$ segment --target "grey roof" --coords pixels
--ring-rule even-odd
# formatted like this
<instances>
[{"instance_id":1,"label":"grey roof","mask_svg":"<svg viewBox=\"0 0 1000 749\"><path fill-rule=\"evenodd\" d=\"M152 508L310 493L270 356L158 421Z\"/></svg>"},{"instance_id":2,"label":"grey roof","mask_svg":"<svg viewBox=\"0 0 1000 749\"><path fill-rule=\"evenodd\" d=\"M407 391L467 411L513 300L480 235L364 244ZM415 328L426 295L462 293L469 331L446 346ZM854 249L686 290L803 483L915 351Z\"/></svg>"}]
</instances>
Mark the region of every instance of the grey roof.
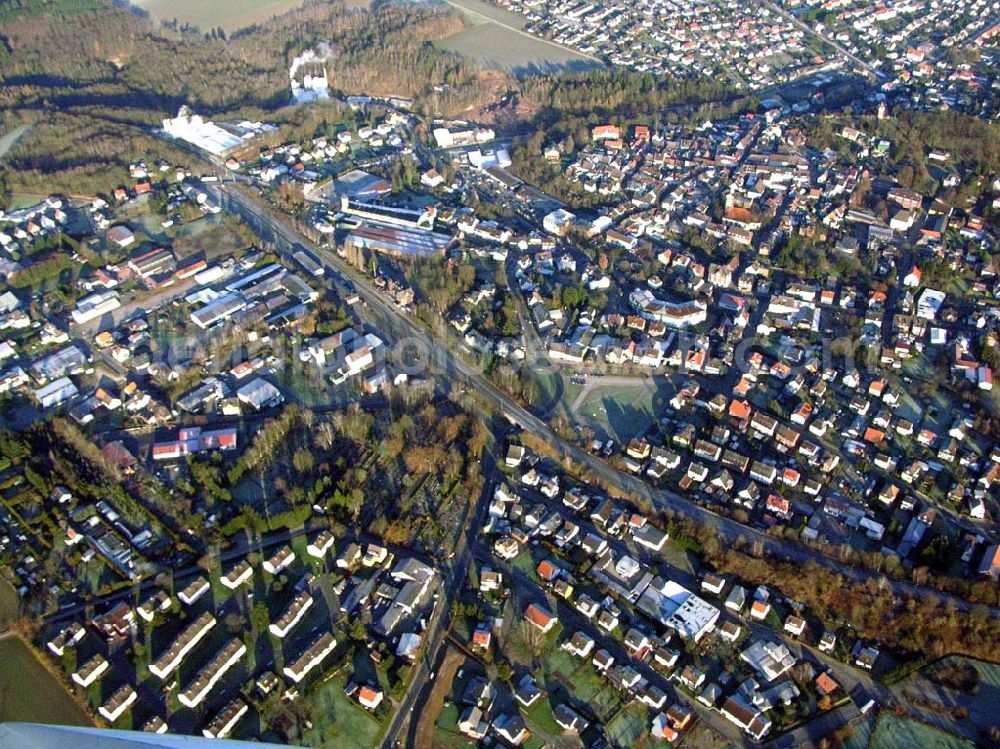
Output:
<instances>
[{"instance_id":1,"label":"grey roof","mask_svg":"<svg viewBox=\"0 0 1000 749\"><path fill-rule=\"evenodd\" d=\"M60 726L13 722L0 724L0 749L149 749L158 747L188 749L220 749L218 740L196 736L162 735L133 731L124 731L72 726ZM224 749L265 749L280 745L227 740Z\"/></svg>"}]
</instances>

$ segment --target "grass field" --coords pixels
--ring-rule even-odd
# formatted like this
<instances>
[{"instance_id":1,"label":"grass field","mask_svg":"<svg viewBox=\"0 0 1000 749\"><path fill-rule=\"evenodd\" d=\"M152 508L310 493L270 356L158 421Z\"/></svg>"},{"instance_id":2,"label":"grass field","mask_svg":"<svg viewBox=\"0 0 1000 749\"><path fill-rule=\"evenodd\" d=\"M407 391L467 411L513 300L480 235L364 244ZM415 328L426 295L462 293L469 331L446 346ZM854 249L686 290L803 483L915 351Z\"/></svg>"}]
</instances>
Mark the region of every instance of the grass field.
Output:
<instances>
[{"instance_id":1,"label":"grass field","mask_svg":"<svg viewBox=\"0 0 1000 749\"><path fill-rule=\"evenodd\" d=\"M868 749L870 737L874 728L875 721L870 714L867 719L853 724L853 732L849 738L842 743L842 749Z\"/></svg>"},{"instance_id":2,"label":"grass field","mask_svg":"<svg viewBox=\"0 0 1000 749\"><path fill-rule=\"evenodd\" d=\"M640 380L634 385L599 385L592 388L575 401L572 415L579 422L594 429L600 439L611 437L623 444L647 428L653 417L656 393L650 381Z\"/></svg>"},{"instance_id":3,"label":"grass field","mask_svg":"<svg viewBox=\"0 0 1000 749\"><path fill-rule=\"evenodd\" d=\"M877 725L869 743L869 749L912 749L916 747L923 749L971 749L972 743L960 737L951 735L913 720L897 716L893 713L886 711L880 715Z\"/></svg>"},{"instance_id":4,"label":"grass field","mask_svg":"<svg viewBox=\"0 0 1000 749\"><path fill-rule=\"evenodd\" d=\"M93 724L84 711L62 684L54 678L38 660L31 649L19 637L8 637L0 641L0 722L17 721L86 726Z\"/></svg>"},{"instance_id":5,"label":"grass field","mask_svg":"<svg viewBox=\"0 0 1000 749\"><path fill-rule=\"evenodd\" d=\"M640 704L633 704L620 711L607 725L607 737L613 745L621 747L630 747L635 745L643 734L648 730L645 707Z\"/></svg>"},{"instance_id":6,"label":"grass field","mask_svg":"<svg viewBox=\"0 0 1000 749\"><path fill-rule=\"evenodd\" d=\"M170 21L176 18L179 22L194 25L205 31L213 28L220 27L229 32L258 23L302 5L302 0L133 0L133 4L156 19L162 21Z\"/></svg>"},{"instance_id":7,"label":"grass field","mask_svg":"<svg viewBox=\"0 0 1000 749\"><path fill-rule=\"evenodd\" d=\"M2 158L13 146L17 144L21 137L30 129L31 125L25 124L13 129L0 138L0 158Z\"/></svg>"},{"instance_id":8,"label":"grass field","mask_svg":"<svg viewBox=\"0 0 1000 749\"><path fill-rule=\"evenodd\" d=\"M538 391L537 397L532 400L532 405L544 412L548 412L555 404L556 400L560 397L562 382L560 376L557 372L536 370L532 370L531 374L537 385Z\"/></svg>"},{"instance_id":9,"label":"grass field","mask_svg":"<svg viewBox=\"0 0 1000 749\"><path fill-rule=\"evenodd\" d=\"M996 723L996 710L1000 700L1000 665L954 656L927 667L898 683L894 688L894 692L908 707L913 716L948 733L960 733L972 740ZM929 675L935 668L955 664L972 664L979 673L978 690L973 694L946 688L932 680ZM952 711L961 707L968 712L967 717L959 721L952 719Z\"/></svg>"},{"instance_id":10,"label":"grass field","mask_svg":"<svg viewBox=\"0 0 1000 749\"><path fill-rule=\"evenodd\" d=\"M532 725L540 731L548 734L557 736L562 733L562 729L555 720L552 705L550 704L548 696L544 696L538 700L529 708L522 710Z\"/></svg>"},{"instance_id":11,"label":"grass field","mask_svg":"<svg viewBox=\"0 0 1000 749\"><path fill-rule=\"evenodd\" d=\"M305 736L305 744L316 749L324 748L335 749L356 747L360 749L374 746L380 729L378 722L344 694L345 681L340 677L329 679L316 687L315 691L310 696L314 711L314 726Z\"/></svg>"},{"instance_id":12,"label":"grass field","mask_svg":"<svg viewBox=\"0 0 1000 749\"><path fill-rule=\"evenodd\" d=\"M47 196L28 193L12 192L9 200L10 206L10 210L16 210L33 206L42 201Z\"/></svg>"},{"instance_id":13,"label":"grass field","mask_svg":"<svg viewBox=\"0 0 1000 749\"><path fill-rule=\"evenodd\" d=\"M15 589L6 579L0 578L0 630L4 629L20 615L20 600Z\"/></svg>"}]
</instances>

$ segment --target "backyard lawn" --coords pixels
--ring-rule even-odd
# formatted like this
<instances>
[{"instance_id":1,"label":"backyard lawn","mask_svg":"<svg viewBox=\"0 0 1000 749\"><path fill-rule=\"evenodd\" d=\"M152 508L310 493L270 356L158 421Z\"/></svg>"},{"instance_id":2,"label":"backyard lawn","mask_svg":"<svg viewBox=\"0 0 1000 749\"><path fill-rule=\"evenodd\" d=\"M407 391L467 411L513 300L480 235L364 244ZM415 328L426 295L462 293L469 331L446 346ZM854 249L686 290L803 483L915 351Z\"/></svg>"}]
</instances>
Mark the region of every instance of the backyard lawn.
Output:
<instances>
[{"instance_id":1,"label":"backyard lawn","mask_svg":"<svg viewBox=\"0 0 1000 749\"><path fill-rule=\"evenodd\" d=\"M633 704L622 709L607 725L607 735L612 744L621 747L630 747L635 745L643 734L648 730L646 708L640 704Z\"/></svg>"}]
</instances>

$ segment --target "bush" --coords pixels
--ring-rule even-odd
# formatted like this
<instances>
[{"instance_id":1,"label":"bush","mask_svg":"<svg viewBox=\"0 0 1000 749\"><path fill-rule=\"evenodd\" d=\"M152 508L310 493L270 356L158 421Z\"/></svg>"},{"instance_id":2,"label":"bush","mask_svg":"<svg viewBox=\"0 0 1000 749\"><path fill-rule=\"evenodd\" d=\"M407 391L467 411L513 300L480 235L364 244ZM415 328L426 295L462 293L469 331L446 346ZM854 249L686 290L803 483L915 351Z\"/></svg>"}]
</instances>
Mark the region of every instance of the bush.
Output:
<instances>
[{"instance_id":1,"label":"bush","mask_svg":"<svg viewBox=\"0 0 1000 749\"><path fill-rule=\"evenodd\" d=\"M941 664L931 672L930 677L936 683L947 688L969 694L974 693L979 689L981 674L973 664L965 662Z\"/></svg>"}]
</instances>

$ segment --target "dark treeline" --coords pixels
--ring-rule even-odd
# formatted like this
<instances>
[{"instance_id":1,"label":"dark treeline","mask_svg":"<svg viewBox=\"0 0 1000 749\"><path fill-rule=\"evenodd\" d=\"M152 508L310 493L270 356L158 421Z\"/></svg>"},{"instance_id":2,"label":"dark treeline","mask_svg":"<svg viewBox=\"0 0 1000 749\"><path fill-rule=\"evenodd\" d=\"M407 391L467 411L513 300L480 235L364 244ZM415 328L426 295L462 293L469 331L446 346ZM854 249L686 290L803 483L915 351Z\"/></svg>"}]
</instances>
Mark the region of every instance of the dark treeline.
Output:
<instances>
[{"instance_id":1,"label":"dark treeline","mask_svg":"<svg viewBox=\"0 0 1000 749\"><path fill-rule=\"evenodd\" d=\"M185 102L209 114L250 106L270 108L286 103L289 96L287 70L290 59L304 50L326 42L335 52L330 64L332 83L345 92L416 96L436 86L460 87L475 82L475 72L455 56L441 52L427 43L462 29L462 18L449 11L411 5L384 4L368 12L349 11L341 1L311 3L226 40L223 34L195 35L154 23L107 0L92 0L68 17L63 13L15 15L0 14L0 31L11 56L1 70L0 105L23 108L59 104L74 105L130 102L132 106L169 110ZM65 0L51 5L74 6L81 3Z\"/></svg>"},{"instance_id":2,"label":"dark treeline","mask_svg":"<svg viewBox=\"0 0 1000 749\"><path fill-rule=\"evenodd\" d=\"M0 177L14 191L90 193L108 190L123 179L122 167L135 158L177 157L177 162L189 161L151 138L150 129L185 103L204 115L234 120L246 117L282 122L280 110L289 100L288 66L295 55L324 43L333 51L328 66L332 86L346 94L396 95L427 100L433 108L472 106L489 93L477 86L479 73L454 55L440 51L431 43L463 28L464 20L448 9L388 3L366 11L347 8L341 0L319 0L233 35L196 33L173 24L157 24L111 0L14 0L0 5L0 132L30 122L33 128L8 155L11 173Z\"/></svg>"},{"instance_id":3,"label":"dark treeline","mask_svg":"<svg viewBox=\"0 0 1000 749\"><path fill-rule=\"evenodd\" d=\"M586 117L592 115L615 122L624 123L638 117L648 117L679 105L694 106L709 102L730 102L740 99L725 81L708 79L693 80L679 80L622 70L600 70L572 75L542 76L524 81L523 94L525 102L566 115Z\"/></svg>"}]
</instances>

